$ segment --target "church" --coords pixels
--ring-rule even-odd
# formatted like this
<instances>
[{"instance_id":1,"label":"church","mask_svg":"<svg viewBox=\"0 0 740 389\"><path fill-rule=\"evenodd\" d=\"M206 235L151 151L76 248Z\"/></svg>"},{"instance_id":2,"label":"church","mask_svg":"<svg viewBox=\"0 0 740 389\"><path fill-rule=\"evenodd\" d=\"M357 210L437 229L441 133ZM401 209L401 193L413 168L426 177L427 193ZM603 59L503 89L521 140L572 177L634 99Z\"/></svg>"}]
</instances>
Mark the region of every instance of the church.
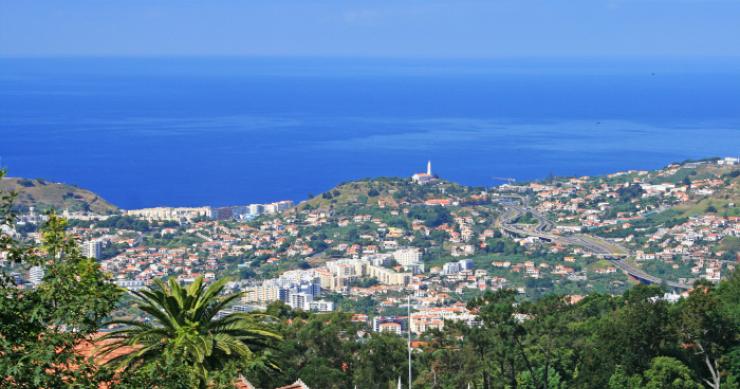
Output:
<instances>
[{"instance_id":1,"label":"church","mask_svg":"<svg viewBox=\"0 0 740 389\"><path fill-rule=\"evenodd\" d=\"M426 173L417 173L412 176L412 180L413 182L421 185L430 183L436 180L435 179L435 178L432 174L432 170L431 161L428 161L427 165L427 169Z\"/></svg>"}]
</instances>

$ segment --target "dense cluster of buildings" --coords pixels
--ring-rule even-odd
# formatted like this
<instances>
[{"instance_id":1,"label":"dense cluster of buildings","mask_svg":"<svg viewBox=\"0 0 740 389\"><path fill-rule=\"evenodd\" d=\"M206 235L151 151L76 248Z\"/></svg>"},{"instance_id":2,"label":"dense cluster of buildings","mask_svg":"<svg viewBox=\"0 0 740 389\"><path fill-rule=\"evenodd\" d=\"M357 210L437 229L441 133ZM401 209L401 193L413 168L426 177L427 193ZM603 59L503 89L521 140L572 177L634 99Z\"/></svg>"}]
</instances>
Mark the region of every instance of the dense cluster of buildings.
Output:
<instances>
[{"instance_id":1,"label":"dense cluster of buildings","mask_svg":"<svg viewBox=\"0 0 740 389\"><path fill-rule=\"evenodd\" d=\"M555 184L531 183L523 187L534 192L537 201L536 208L539 212L553 214L556 222L566 225L576 225L580 227L603 227L631 221L685 202L698 197L711 195L717 190L725 186L725 182L718 177L708 178L694 178L689 175L682 179L676 178L680 170L712 164L709 162L678 165L670 165L664 169L655 172L643 171L630 171L620 172L597 178L587 177L572 178L560 181ZM632 207L626 208L621 201L622 196L619 192L632 187L640 189L639 196L631 200Z\"/></svg>"},{"instance_id":2,"label":"dense cluster of buildings","mask_svg":"<svg viewBox=\"0 0 740 389\"><path fill-rule=\"evenodd\" d=\"M691 276L704 278L713 282L718 282L721 278L723 266L723 262L727 263L727 268L731 271L735 269L735 260L721 244L723 239L728 238L736 239L740 238L740 217L725 217L714 214L707 214L691 217L685 222L671 227L660 228L641 243L635 242L635 259L639 261L658 260L670 265L677 270L685 264L690 264ZM634 237L628 237L624 240L633 241Z\"/></svg>"},{"instance_id":3,"label":"dense cluster of buildings","mask_svg":"<svg viewBox=\"0 0 740 389\"><path fill-rule=\"evenodd\" d=\"M267 305L273 302L280 301L295 309L299 309L307 311L312 311L325 312L334 310L334 306L333 302L325 300L320 300L321 290L320 279L316 275L314 271L306 271L296 270L283 273L280 277L263 281L255 284L250 284L242 289L243 293L242 300L243 304Z\"/></svg>"},{"instance_id":4,"label":"dense cluster of buildings","mask_svg":"<svg viewBox=\"0 0 740 389\"><path fill-rule=\"evenodd\" d=\"M202 207L163 207L147 208L123 211L124 215L139 218L145 219L149 221L174 221L178 222L183 220L190 221L201 218L210 219L213 217L213 208L206 206Z\"/></svg>"},{"instance_id":5,"label":"dense cluster of buildings","mask_svg":"<svg viewBox=\"0 0 740 389\"><path fill-rule=\"evenodd\" d=\"M382 285L403 287L411 283L412 272L399 272L384 265L389 263L389 256L373 256L369 258L343 259L327 262L324 266L305 270L294 270L282 273L278 278L265 280L255 284L251 283L244 287L243 303L265 305L275 301L281 301L295 308L317 311L333 310L332 302L318 300L322 292L331 292L348 293L356 282L365 279L373 279Z\"/></svg>"},{"instance_id":6,"label":"dense cluster of buildings","mask_svg":"<svg viewBox=\"0 0 740 389\"><path fill-rule=\"evenodd\" d=\"M276 214L292 207L294 203L289 200L285 200L266 204L253 204L242 206L216 207L216 208L208 206L200 207L163 207L147 208L123 211L125 215L145 219L149 221L191 221L201 219L207 219L226 220L230 219L243 220L250 219L265 214Z\"/></svg>"},{"instance_id":7,"label":"dense cluster of buildings","mask_svg":"<svg viewBox=\"0 0 740 389\"><path fill-rule=\"evenodd\" d=\"M720 176L729 171L726 167L738 164L737 158L730 157L717 160L670 165L664 169L652 172L644 171L631 171L615 173L602 178L581 177L562 180L554 184L531 183L526 187L536 195L538 211L552 215L559 224L558 229L562 233L577 232L585 228L599 233L603 232L612 239L631 248L635 254L635 259L642 262L661 261L688 280L699 277L716 282L720 280L723 268L733 269L738 258L723 247L722 240L729 237L735 240L738 236L738 217L729 214L737 205L732 202L717 202L719 209L710 203L694 213L699 215L687 217L685 222L679 222L667 227L661 227L646 235L647 228L640 223L648 216L691 201L695 202L727 188L727 181ZM624 201L623 192L635 189L638 195ZM706 173L698 174L692 169L700 169ZM690 268L690 272L681 271L685 268Z\"/></svg>"},{"instance_id":8,"label":"dense cluster of buildings","mask_svg":"<svg viewBox=\"0 0 740 389\"><path fill-rule=\"evenodd\" d=\"M582 248L565 246L533 237L501 237L496 206L492 206L489 198L513 191L518 196L530 196L537 211L554 219L556 234L566 234L588 229L599 232L609 229L626 230L648 215L723 189L727 183L710 175L677 180L672 178L687 166L675 165L656 172L630 171L599 178L580 177L544 184L506 185L496 190L452 194L443 188L444 183L433 176L429 162L426 173L415 174L406 189L422 192L427 196L412 201L384 199L373 209L359 207L353 212L338 212L331 208L301 208L285 213L293 204L289 201L233 207L155 208L125 211L126 215L150 221L151 230L145 232L92 225L70 229L82 242L82 255L102 260L102 268L111 273L116 284L131 291L146 287L153 279L173 276L186 283L202 275L208 282L226 274L242 273L244 278L235 283L235 288L244 292L241 305L232 309L250 309L279 301L299 310L325 312L336 309L334 301L372 297L378 313L375 317L357 317L378 331L419 333L443 327L446 321L475 322L475 315L464 307L460 295L512 286L524 294L526 284L545 277L555 282L590 282L589 274L607 275L618 272L610 263L600 263ZM650 233L639 230L614 238L631 248L637 261L661 261L678 270L686 268L689 276L720 280L723 270L735 266L735 260L722 250L722 241L729 237L737 239L740 232L740 218L716 213L704 213L672 226L659 228ZM432 223L412 217L415 206L451 210L443 223ZM517 247L517 256L492 255L491 247L504 242ZM32 284L41 282L44 268L32 268L27 277ZM262 214L275 215L250 223L225 223L221 220L245 221ZM410 316L383 313L396 313L410 303L413 311ZM266 270L273 278L255 281L254 274ZM737 163L723 158L714 165L724 167ZM625 205L624 192L636 194ZM302 269L277 273L278 268ZM553 258L534 257L545 252Z\"/></svg>"}]
</instances>

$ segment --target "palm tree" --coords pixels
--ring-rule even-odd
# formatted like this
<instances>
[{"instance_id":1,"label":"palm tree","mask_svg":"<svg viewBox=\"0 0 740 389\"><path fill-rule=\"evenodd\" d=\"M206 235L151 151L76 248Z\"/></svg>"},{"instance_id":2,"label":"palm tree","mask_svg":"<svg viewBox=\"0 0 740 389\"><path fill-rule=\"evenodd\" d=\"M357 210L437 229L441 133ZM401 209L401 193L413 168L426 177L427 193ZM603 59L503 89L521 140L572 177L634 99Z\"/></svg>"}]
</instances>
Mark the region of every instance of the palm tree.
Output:
<instances>
[{"instance_id":1,"label":"palm tree","mask_svg":"<svg viewBox=\"0 0 740 389\"><path fill-rule=\"evenodd\" d=\"M203 277L198 277L186 290L172 277L167 283L157 279L153 288L133 292L137 298L138 308L150 316L153 322L130 320L114 320L107 324L126 326L102 336L103 344L100 355L114 356L108 363L123 371L163 361L166 357L173 356L194 370L202 386L207 386L209 372L221 370L229 362L245 362L254 361L267 350L275 347L276 342L282 340L281 336L270 329L269 321L272 317L268 315L249 313L232 313L217 319L217 313L239 297L241 293L220 295L228 279L222 279L206 287L203 282ZM269 362L268 367L277 368L273 363Z\"/></svg>"}]
</instances>

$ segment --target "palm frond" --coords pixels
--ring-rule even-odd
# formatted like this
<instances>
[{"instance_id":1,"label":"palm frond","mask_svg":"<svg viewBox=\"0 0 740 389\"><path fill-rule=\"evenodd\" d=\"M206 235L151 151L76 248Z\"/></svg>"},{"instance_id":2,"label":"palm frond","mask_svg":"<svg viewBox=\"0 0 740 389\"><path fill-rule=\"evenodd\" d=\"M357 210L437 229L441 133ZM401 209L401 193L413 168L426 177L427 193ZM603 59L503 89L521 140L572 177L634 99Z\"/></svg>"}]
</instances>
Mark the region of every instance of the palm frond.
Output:
<instances>
[{"instance_id":1,"label":"palm frond","mask_svg":"<svg viewBox=\"0 0 740 389\"><path fill-rule=\"evenodd\" d=\"M107 323L125 327L108 333L101 338L106 342L101 348L100 354L107 355L126 347L134 348L129 352L112 358L107 362L124 370L159 361L167 355L175 355L193 368L205 383L210 369L221 369L229 360L260 360L258 354L275 347L276 342L283 340L282 336L271 327L275 318L269 315L248 313L233 313L214 320L217 314L241 296L241 293L222 294L228 279L223 279L206 286L200 276L185 289L172 277L166 282L157 279L151 288L134 292L138 309L154 318L154 323L132 320L115 320Z\"/></svg>"}]
</instances>

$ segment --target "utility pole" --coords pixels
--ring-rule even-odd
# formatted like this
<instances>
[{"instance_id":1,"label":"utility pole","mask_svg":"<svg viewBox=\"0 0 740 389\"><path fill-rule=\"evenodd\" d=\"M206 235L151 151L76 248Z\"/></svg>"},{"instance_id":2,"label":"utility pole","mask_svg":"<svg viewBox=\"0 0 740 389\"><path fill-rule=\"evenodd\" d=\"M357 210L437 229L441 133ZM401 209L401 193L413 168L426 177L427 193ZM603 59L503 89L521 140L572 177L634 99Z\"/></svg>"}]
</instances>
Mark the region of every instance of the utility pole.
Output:
<instances>
[{"instance_id":1,"label":"utility pole","mask_svg":"<svg viewBox=\"0 0 740 389\"><path fill-rule=\"evenodd\" d=\"M411 389L412 387L412 359L411 336L411 313L410 308L411 306L410 301L411 295L409 293L407 302L408 322L408 330L407 328L408 336L408 388Z\"/></svg>"}]
</instances>

